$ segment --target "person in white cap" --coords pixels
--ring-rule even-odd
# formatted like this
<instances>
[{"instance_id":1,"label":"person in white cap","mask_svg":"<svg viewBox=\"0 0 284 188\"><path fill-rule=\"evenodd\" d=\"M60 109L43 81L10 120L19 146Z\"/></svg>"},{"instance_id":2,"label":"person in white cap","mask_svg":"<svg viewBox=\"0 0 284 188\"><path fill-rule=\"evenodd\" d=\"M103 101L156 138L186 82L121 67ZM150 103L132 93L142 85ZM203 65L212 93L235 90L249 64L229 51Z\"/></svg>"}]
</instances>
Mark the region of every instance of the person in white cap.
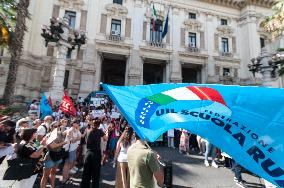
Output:
<instances>
[{"instance_id":1,"label":"person in white cap","mask_svg":"<svg viewBox=\"0 0 284 188\"><path fill-rule=\"evenodd\" d=\"M45 135L49 132L50 124L51 124L53 120L52 116L46 116L44 119L44 123L41 124L37 129L37 140L40 141L42 140Z\"/></svg>"}]
</instances>

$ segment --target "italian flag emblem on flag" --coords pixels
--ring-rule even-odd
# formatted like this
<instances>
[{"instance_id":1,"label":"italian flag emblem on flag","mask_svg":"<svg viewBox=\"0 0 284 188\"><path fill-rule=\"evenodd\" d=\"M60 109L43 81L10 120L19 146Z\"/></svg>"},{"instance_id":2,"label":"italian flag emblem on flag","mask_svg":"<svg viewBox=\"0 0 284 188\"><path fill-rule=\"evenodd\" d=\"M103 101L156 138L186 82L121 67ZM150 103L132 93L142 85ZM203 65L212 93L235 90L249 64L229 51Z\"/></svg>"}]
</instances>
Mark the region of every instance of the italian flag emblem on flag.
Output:
<instances>
[{"instance_id":1,"label":"italian flag emblem on flag","mask_svg":"<svg viewBox=\"0 0 284 188\"><path fill-rule=\"evenodd\" d=\"M208 100L216 102L221 104L225 106L227 106L223 98L217 90L211 88L205 87L190 86L188 87L182 87L169 90L150 96L144 98L139 101L135 114L136 123L140 126L142 127L149 128L149 122L152 115L154 114L158 107L169 104L170 103L181 100Z\"/></svg>"},{"instance_id":2,"label":"italian flag emblem on flag","mask_svg":"<svg viewBox=\"0 0 284 188\"><path fill-rule=\"evenodd\" d=\"M157 19L157 13L154 5L153 3L151 14L151 18L152 30L154 31L157 29L155 27L155 23Z\"/></svg>"}]
</instances>

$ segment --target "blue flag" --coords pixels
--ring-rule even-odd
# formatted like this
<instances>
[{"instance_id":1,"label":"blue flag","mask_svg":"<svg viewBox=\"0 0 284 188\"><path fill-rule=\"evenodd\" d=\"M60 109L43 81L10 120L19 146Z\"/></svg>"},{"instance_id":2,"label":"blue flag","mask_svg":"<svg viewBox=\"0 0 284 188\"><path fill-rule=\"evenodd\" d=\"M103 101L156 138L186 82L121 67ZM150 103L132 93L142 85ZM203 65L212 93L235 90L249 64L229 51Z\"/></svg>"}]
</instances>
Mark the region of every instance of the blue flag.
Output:
<instances>
[{"instance_id":1,"label":"blue flag","mask_svg":"<svg viewBox=\"0 0 284 188\"><path fill-rule=\"evenodd\" d=\"M280 187L284 187L284 97L284 89L237 86L210 85L204 84L183 84L164 84L132 86L119 86L103 85L103 87L128 121L133 127L140 137L150 141L155 141L161 134L170 129L175 128L181 128L205 138L211 143L215 145L223 151L227 153L240 164L247 169Z\"/></svg>"},{"instance_id":2,"label":"blue flag","mask_svg":"<svg viewBox=\"0 0 284 188\"><path fill-rule=\"evenodd\" d=\"M44 94L42 94L40 104L40 108L41 116L39 116L43 119L45 116L52 115L52 109L49 104L49 102Z\"/></svg>"},{"instance_id":3,"label":"blue flag","mask_svg":"<svg viewBox=\"0 0 284 188\"><path fill-rule=\"evenodd\" d=\"M165 37L168 31L168 27L169 13L169 9L168 11L165 23L164 28L162 34L162 39Z\"/></svg>"}]
</instances>

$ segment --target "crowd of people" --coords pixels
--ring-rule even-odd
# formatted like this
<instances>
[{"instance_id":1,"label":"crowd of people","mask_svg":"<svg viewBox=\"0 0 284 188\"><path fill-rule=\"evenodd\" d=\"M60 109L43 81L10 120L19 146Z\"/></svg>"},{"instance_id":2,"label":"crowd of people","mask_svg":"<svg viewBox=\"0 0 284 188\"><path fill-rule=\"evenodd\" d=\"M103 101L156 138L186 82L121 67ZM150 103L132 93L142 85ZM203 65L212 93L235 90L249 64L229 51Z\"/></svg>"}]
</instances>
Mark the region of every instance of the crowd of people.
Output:
<instances>
[{"instance_id":1,"label":"crowd of people","mask_svg":"<svg viewBox=\"0 0 284 188\"><path fill-rule=\"evenodd\" d=\"M98 188L100 179L100 170L102 165L111 162L116 169L116 188L145 187L150 188L154 187L153 176L157 181L158 185L162 186L164 178L163 172L158 163L159 156L149 148L147 144L140 140L139 135L135 134L132 128L124 118L120 114L117 108L109 99L105 98L102 104L90 105L86 105L83 100L79 98L75 104L77 111L76 117L70 117L70 115L62 113L57 106L53 107L53 114L40 119L39 102L35 99L29 107L28 116L22 119L18 113L11 117L3 117L0 123L0 164L6 158L8 162L17 159L28 159L34 163L35 167L28 178L26 176L14 178L16 182L12 187L19 187L32 188L37 178L40 179L40 188L45 188L49 181L51 188L55 187L56 174L62 173L61 185L65 185L72 184L72 175L78 172L82 172L82 177L81 188L89 188L91 184L93 188ZM206 140L185 130L173 129L165 133L155 142L149 144L153 146L158 145L163 145L172 148L178 149L181 154L187 154L192 151L199 152L200 155L204 155L204 163L207 167L211 166L215 168L219 167L216 159L221 158L221 151ZM241 167L233 160L228 155L224 154L225 158L225 166L231 168L235 174L235 183L241 187L246 187L241 175ZM212 161L210 165L208 158L211 154Z\"/></svg>"}]
</instances>

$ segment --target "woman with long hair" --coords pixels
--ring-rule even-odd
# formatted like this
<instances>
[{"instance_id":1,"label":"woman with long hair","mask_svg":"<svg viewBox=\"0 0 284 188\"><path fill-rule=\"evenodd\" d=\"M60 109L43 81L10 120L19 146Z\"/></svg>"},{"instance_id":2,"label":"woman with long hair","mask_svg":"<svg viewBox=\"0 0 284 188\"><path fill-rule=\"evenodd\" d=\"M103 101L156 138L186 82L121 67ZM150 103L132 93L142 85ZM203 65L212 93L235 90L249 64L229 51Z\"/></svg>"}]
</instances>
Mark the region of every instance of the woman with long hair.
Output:
<instances>
[{"instance_id":1,"label":"woman with long hair","mask_svg":"<svg viewBox=\"0 0 284 188\"><path fill-rule=\"evenodd\" d=\"M115 152L114 163L117 161L116 181L115 186L117 188L129 188L130 186L130 179L128 166L127 153L128 149L132 143L132 141L133 129L130 127L126 127L120 138L117 143L116 151Z\"/></svg>"},{"instance_id":2,"label":"woman with long hair","mask_svg":"<svg viewBox=\"0 0 284 188\"><path fill-rule=\"evenodd\" d=\"M36 145L34 142L36 135L37 129L29 128L22 130L21 139L21 141L18 147L17 152L18 157L23 158L30 159L34 159L35 161L36 162L41 156L43 152L44 146L42 146L37 149ZM39 172L35 172L35 174L34 174L29 178L18 181L17 181L13 187L22 188L32 188L37 177L38 173ZM44 144L44 141L41 143Z\"/></svg>"},{"instance_id":3,"label":"woman with long hair","mask_svg":"<svg viewBox=\"0 0 284 188\"><path fill-rule=\"evenodd\" d=\"M50 178L50 180L51 188L55 188L55 179L56 173L58 166L62 161L62 158L58 157L59 156L63 146L68 142L63 140L65 140L65 136L64 135L60 129L60 123L56 121L55 121L50 124L51 129L51 132L46 135L47 142L48 142L48 138L51 137L54 132L52 131L57 131L57 135L55 139L49 143L47 143L47 147L48 151L44 159L44 164L43 175L41 179L40 186L40 188L45 188L47 183L47 179Z\"/></svg>"}]
</instances>

